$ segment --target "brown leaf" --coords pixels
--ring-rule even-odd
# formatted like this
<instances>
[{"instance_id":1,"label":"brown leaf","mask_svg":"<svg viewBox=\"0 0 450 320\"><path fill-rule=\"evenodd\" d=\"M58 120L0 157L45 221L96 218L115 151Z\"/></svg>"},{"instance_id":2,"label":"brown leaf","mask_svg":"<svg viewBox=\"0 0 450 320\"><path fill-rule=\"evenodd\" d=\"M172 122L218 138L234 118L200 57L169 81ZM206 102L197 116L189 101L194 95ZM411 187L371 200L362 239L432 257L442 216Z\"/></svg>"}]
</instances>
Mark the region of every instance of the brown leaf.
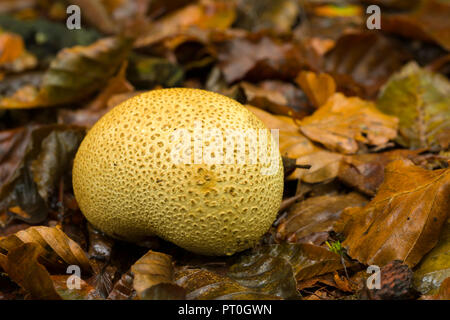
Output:
<instances>
[{"instance_id":1,"label":"brown leaf","mask_svg":"<svg viewBox=\"0 0 450 320\"><path fill-rule=\"evenodd\" d=\"M149 46L164 39L178 35L191 27L197 27L203 29L216 29L223 30L228 28L235 20L235 4L225 1L217 1L203 0L180 9L161 18L154 22L143 35L136 40L135 47L142 47Z\"/></svg>"},{"instance_id":2,"label":"brown leaf","mask_svg":"<svg viewBox=\"0 0 450 320\"><path fill-rule=\"evenodd\" d=\"M167 300L174 300L184 299L185 295L184 289L174 283L174 269L172 263L171 257L163 253L155 252L150 250L131 267L131 271L134 275L134 279L133 286L137 293L137 296L142 300L158 300L162 299Z\"/></svg>"},{"instance_id":3,"label":"brown leaf","mask_svg":"<svg viewBox=\"0 0 450 320\"><path fill-rule=\"evenodd\" d=\"M186 299L189 300L251 300L276 300L280 299L279 297L253 291L227 276L218 274L204 269L185 269L177 272L176 277L176 283L184 288L187 292Z\"/></svg>"},{"instance_id":4,"label":"brown leaf","mask_svg":"<svg viewBox=\"0 0 450 320\"><path fill-rule=\"evenodd\" d=\"M346 195L339 195L312 197L295 204L289 208L288 214L279 225L277 229L277 239L300 243L303 242L310 242L313 238L319 234L324 233L328 234L333 228L334 223L339 219L342 212L346 207L364 206L367 202L365 198L356 193L351 193ZM322 243L313 243L319 245Z\"/></svg>"},{"instance_id":5,"label":"brown leaf","mask_svg":"<svg viewBox=\"0 0 450 320\"><path fill-rule=\"evenodd\" d=\"M26 86L20 89L10 97L6 97L0 100L0 108L12 109L19 108L31 108L56 105L78 101L88 96L104 86L107 80L116 73L118 69L127 55L131 45L130 40L116 37L104 38L88 46L78 46L62 49L51 63L43 78L40 88L36 88L31 86Z\"/></svg>"},{"instance_id":6,"label":"brown leaf","mask_svg":"<svg viewBox=\"0 0 450 320\"><path fill-rule=\"evenodd\" d=\"M40 226L35 226L18 232L15 234L0 239L0 247L4 250L8 251L8 256L11 251L25 243L32 243L43 249L41 257L42 261L47 265L55 267L59 267L69 265L77 265L86 272L91 272L91 267L84 251L80 248L78 244L65 235L59 228Z\"/></svg>"},{"instance_id":7,"label":"brown leaf","mask_svg":"<svg viewBox=\"0 0 450 320\"><path fill-rule=\"evenodd\" d=\"M125 272L121 277L115 284L113 288L108 296L108 300L129 300L134 298L136 294L135 295L135 291L133 288L133 277L130 272Z\"/></svg>"},{"instance_id":8,"label":"brown leaf","mask_svg":"<svg viewBox=\"0 0 450 320\"><path fill-rule=\"evenodd\" d=\"M38 257L44 254L44 249L36 243L24 243L8 252L7 271L10 278L28 292L35 298L49 300L60 300L61 298L56 291L52 281L48 272L38 261Z\"/></svg>"},{"instance_id":9,"label":"brown leaf","mask_svg":"<svg viewBox=\"0 0 450 320\"><path fill-rule=\"evenodd\" d=\"M450 22L448 18L450 14L450 5L442 1L429 0L427 1L420 1L419 6L412 11L407 13L390 14L382 15L381 26L383 30L404 36L410 38L435 42L447 50L450 50Z\"/></svg>"},{"instance_id":10,"label":"brown leaf","mask_svg":"<svg viewBox=\"0 0 450 320\"><path fill-rule=\"evenodd\" d=\"M356 97L346 97L340 93L337 93L328 99L327 103L320 108L312 115L303 119L300 123L300 128L303 133L311 139L321 143L331 150L346 153L354 153L358 151L358 142L372 145L381 146L387 143L391 139L396 137L397 124L398 122L397 118L386 115L377 110L373 102L362 100Z\"/></svg>"},{"instance_id":11,"label":"brown leaf","mask_svg":"<svg viewBox=\"0 0 450 320\"><path fill-rule=\"evenodd\" d=\"M433 299L442 300L450 300L450 277L447 277L442 283L436 295L433 296Z\"/></svg>"},{"instance_id":12,"label":"brown leaf","mask_svg":"<svg viewBox=\"0 0 450 320\"><path fill-rule=\"evenodd\" d=\"M388 78L391 74L399 68L409 59L409 55L402 50L391 40L377 33L369 32L353 33L344 34L337 42L334 48L326 55L324 71L332 75L336 81L338 86L338 91L342 91L348 95L358 95L365 98L370 98L374 97L379 88Z\"/></svg>"},{"instance_id":13,"label":"brown leaf","mask_svg":"<svg viewBox=\"0 0 450 320\"><path fill-rule=\"evenodd\" d=\"M101 299L101 298L96 291L95 288L82 279L79 278L80 284L80 288L69 289L67 282L71 276L69 275L52 275L50 277L53 283L55 289L59 296L64 300L86 300Z\"/></svg>"},{"instance_id":14,"label":"brown leaf","mask_svg":"<svg viewBox=\"0 0 450 320\"><path fill-rule=\"evenodd\" d=\"M341 181L348 185L357 189L357 190L370 196L374 196L378 188L384 180L384 167L391 161L404 158L407 159L411 159L416 156L420 152L416 151L404 150L399 149L382 153L359 154L344 157L339 168L338 176Z\"/></svg>"},{"instance_id":15,"label":"brown leaf","mask_svg":"<svg viewBox=\"0 0 450 320\"><path fill-rule=\"evenodd\" d=\"M385 171L385 179L376 196L363 208L355 208L347 209L336 226L346 237L343 246L349 249L347 254L363 263L383 265L392 260L402 260L411 267L417 264L423 256L435 246L438 240L440 232L450 212L449 204L450 182L450 169L429 171L416 166L409 160L396 160L387 165Z\"/></svg>"},{"instance_id":16,"label":"brown leaf","mask_svg":"<svg viewBox=\"0 0 450 320\"><path fill-rule=\"evenodd\" d=\"M334 80L330 75L322 73L318 74L314 73L315 72L302 71L295 80L300 86L306 94L313 105L317 108L325 104L329 97L331 97L336 91L336 84Z\"/></svg>"},{"instance_id":17,"label":"brown leaf","mask_svg":"<svg viewBox=\"0 0 450 320\"><path fill-rule=\"evenodd\" d=\"M284 41L282 42L275 38L265 36L249 37L237 37L221 42L218 46L218 52L219 66L222 71L227 82L231 83L245 78L250 80L255 79L259 81L267 79L276 79L287 80L294 79L301 69L309 67L316 67L319 62L319 57L310 50L297 43Z\"/></svg>"}]
</instances>

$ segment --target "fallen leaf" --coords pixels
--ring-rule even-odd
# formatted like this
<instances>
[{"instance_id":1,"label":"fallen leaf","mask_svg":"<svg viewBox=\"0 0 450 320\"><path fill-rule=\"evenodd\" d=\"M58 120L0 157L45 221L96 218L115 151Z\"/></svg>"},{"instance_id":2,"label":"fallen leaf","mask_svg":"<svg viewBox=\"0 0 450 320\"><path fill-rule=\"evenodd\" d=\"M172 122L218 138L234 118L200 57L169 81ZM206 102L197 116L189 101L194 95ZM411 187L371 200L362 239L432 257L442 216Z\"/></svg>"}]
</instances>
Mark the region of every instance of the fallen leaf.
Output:
<instances>
[{"instance_id":1,"label":"fallen leaf","mask_svg":"<svg viewBox=\"0 0 450 320\"><path fill-rule=\"evenodd\" d=\"M32 125L24 128L1 132L0 139L3 134L3 142L0 146L0 150L6 150L0 158L0 208L5 209L12 207L20 207L16 212L15 217L29 223L39 223L46 219L48 213L47 202L49 194L58 186L60 178L67 173L76 150L85 133L84 128L59 125L48 125L44 126ZM24 216L16 213L25 213Z\"/></svg>"},{"instance_id":2,"label":"fallen leaf","mask_svg":"<svg viewBox=\"0 0 450 320\"><path fill-rule=\"evenodd\" d=\"M319 234L324 233L327 235L333 228L334 223L339 219L343 210L348 207L360 207L365 205L368 201L363 197L356 193L350 193L346 195L328 195L315 197L311 197L295 204L290 207L287 215L278 226L276 237L281 241L285 240L289 242L303 243L307 243L314 239ZM314 243L319 245L322 243Z\"/></svg>"},{"instance_id":3,"label":"fallen leaf","mask_svg":"<svg viewBox=\"0 0 450 320\"><path fill-rule=\"evenodd\" d=\"M399 131L398 142L404 146L415 149L423 147L433 147L438 146L438 142L437 137L446 131L450 130L450 83L444 76L422 69L416 63L412 62L405 66L397 73L392 76L381 91L377 102L377 106L381 111L399 118Z\"/></svg>"},{"instance_id":4,"label":"fallen leaf","mask_svg":"<svg viewBox=\"0 0 450 320\"><path fill-rule=\"evenodd\" d=\"M385 14L382 15L381 28L385 31L394 33L405 37L435 42L447 50L450 50L450 23L448 17L450 14L450 5L444 1L428 0L426 1L419 1L419 5L413 10L407 13Z\"/></svg>"},{"instance_id":5,"label":"fallen leaf","mask_svg":"<svg viewBox=\"0 0 450 320\"><path fill-rule=\"evenodd\" d=\"M296 81L307 95L311 103L317 108L325 104L328 99L336 92L336 84L334 80L330 75L322 73L321 74L317 74L313 72L301 71L297 77Z\"/></svg>"},{"instance_id":6,"label":"fallen leaf","mask_svg":"<svg viewBox=\"0 0 450 320\"><path fill-rule=\"evenodd\" d=\"M84 251L80 248L78 244L65 235L59 228L55 228L42 226L35 226L18 232L12 235L0 239L0 248L8 252L8 260L10 252L24 244L31 243L42 249L39 253L41 258L45 265L51 266L56 268L60 268L69 265L78 265L84 272L91 272L91 266Z\"/></svg>"},{"instance_id":7,"label":"fallen leaf","mask_svg":"<svg viewBox=\"0 0 450 320\"><path fill-rule=\"evenodd\" d=\"M70 284L72 280L70 279L71 275L52 275L50 277L53 283L55 289L59 296L64 300L100 300L101 298L96 291L95 288L82 279L78 277L80 288L72 288L72 289L68 287L68 281Z\"/></svg>"},{"instance_id":8,"label":"fallen leaf","mask_svg":"<svg viewBox=\"0 0 450 320\"><path fill-rule=\"evenodd\" d=\"M370 145L380 146L385 144L391 139L396 137L397 124L398 120L394 117L386 115L377 110L374 103L362 100L356 97L346 97L340 93L337 93L328 99L327 103L320 108L312 115L301 120L300 125L301 132L311 139L324 145L330 150L345 153L355 153L359 150L358 142Z\"/></svg>"},{"instance_id":9,"label":"fallen leaf","mask_svg":"<svg viewBox=\"0 0 450 320\"><path fill-rule=\"evenodd\" d=\"M113 288L108 296L108 300L129 300L134 299L135 295L135 291L133 287L133 281L134 279L130 272L127 272L122 275L120 279L115 283Z\"/></svg>"},{"instance_id":10,"label":"fallen leaf","mask_svg":"<svg viewBox=\"0 0 450 320\"><path fill-rule=\"evenodd\" d=\"M397 70L408 60L410 56L391 40L379 34L371 32L353 32L344 35L338 39L333 49L326 54L324 65L324 71L332 75L338 86L338 91L342 91L348 95L358 95L364 98L373 98L383 84L393 72Z\"/></svg>"},{"instance_id":11,"label":"fallen leaf","mask_svg":"<svg viewBox=\"0 0 450 320\"><path fill-rule=\"evenodd\" d=\"M86 97L104 86L109 78L116 73L128 53L131 44L130 40L119 38L104 38L91 45L85 47L79 46L63 49L51 63L42 80L40 88L26 87L20 89L10 97L6 97L0 100L0 108L12 109L17 108L31 108L56 105L78 101Z\"/></svg>"},{"instance_id":12,"label":"fallen leaf","mask_svg":"<svg viewBox=\"0 0 450 320\"><path fill-rule=\"evenodd\" d=\"M36 243L24 243L8 252L8 258L6 270L10 278L37 299L50 300L60 300L61 298L56 291L52 281L48 272L38 261L38 257L44 254L44 249Z\"/></svg>"},{"instance_id":13,"label":"fallen leaf","mask_svg":"<svg viewBox=\"0 0 450 320\"><path fill-rule=\"evenodd\" d=\"M223 41L217 44L219 55L218 53L219 67L223 73L226 81L229 83L244 79L250 80L255 79L260 80L271 79L290 80L295 78L301 69L316 66L319 62L319 57L310 50L298 43L284 41L283 43L277 39L266 36L247 37L243 36Z\"/></svg>"},{"instance_id":14,"label":"fallen leaf","mask_svg":"<svg viewBox=\"0 0 450 320\"><path fill-rule=\"evenodd\" d=\"M186 298L188 300L277 300L281 298L253 291L252 290L241 285L237 282L229 277L215 273L211 271L203 269L184 269L177 272L176 277L176 283L187 291Z\"/></svg>"},{"instance_id":15,"label":"fallen leaf","mask_svg":"<svg viewBox=\"0 0 450 320\"><path fill-rule=\"evenodd\" d=\"M415 270L414 275L414 286L423 294L427 294L427 295L436 293L446 278L450 277L450 221L448 220L444 226L437 244L421 261Z\"/></svg>"},{"instance_id":16,"label":"fallen leaf","mask_svg":"<svg viewBox=\"0 0 450 320\"><path fill-rule=\"evenodd\" d=\"M22 38L18 35L12 33L6 32L0 32L0 66L5 64L14 62L17 59L24 53L25 47Z\"/></svg>"},{"instance_id":17,"label":"fallen leaf","mask_svg":"<svg viewBox=\"0 0 450 320\"><path fill-rule=\"evenodd\" d=\"M323 247L304 243L294 244L283 243L263 246L253 249L244 259L246 266L263 258L268 259L274 257L285 259L291 266L296 280L299 281L311 278L315 276L342 269L344 268L342 261L340 256ZM350 265L347 261L346 266Z\"/></svg>"},{"instance_id":18,"label":"fallen leaf","mask_svg":"<svg viewBox=\"0 0 450 320\"><path fill-rule=\"evenodd\" d=\"M433 299L442 300L450 300L450 277L447 277L442 283L436 295L433 296Z\"/></svg>"},{"instance_id":19,"label":"fallen leaf","mask_svg":"<svg viewBox=\"0 0 450 320\"><path fill-rule=\"evenodd\" d=\"M264 0L237 0L237 8L238 14L236 24L236 28L243 28L247 30L255 32L263 30L270 30L273 32L285 33L290 31L292 26L294 25L300 11L300 5L298 1L294 0L282 0L278 1Z\"/></svg>"},{"instance_id":20,"label":"fallen leaf","mask_svg":"<svg viewBox=\"0 0 450 320\"><path fill-rule=\"evenodd\" d=\"M191 4L157 20L151 25L145 33L136 40L135 47L142 47L149 46L169 37L178 35L191 27L197 27L203 29L216 29L223 30L228 28L234 21L236 16L234 3L225 1L218 1L202 0L197 3Z\"/></svg>"},{"instance_id":21,"label":"fallen leaf","mask_svg":"<svg viewBox=\"0 0 450 320\"><path fill-rule=\"evenodd\" d=\"M372 201L363 208L350 208L343 212L342 218L334 227L346 237L343 246L347 248L350 256L365 264L375 264L381 266L393 260L401 260L411 267L417 264L425 254L431 250L436 244L443 226L448 217L449 207L450 169L429 171L416 166L410 160L396 160L387 165L385 171L385 179Z\"/></svg>"},{"instance_id":22,"label":"fallen leaf","mask_svg":"<svg viewBox=\"0 0 450 320\"><path fill-rule=\"evenodd\" d=\"M339 169L338 178L347 185L357 189L359 191L370 196L374 196L378 188L384 180L384 168L389 162L400 159L412 159L417 156L420 150L416 151L398 149L381 153L375 153L351 155L343 157Z\"/></svg>"},{"instance_id":23,"label":"fallen leaf","mask_svg":"<svg viewBox=\"0 0 450 320\"><path fill-rule=\"evenodd\" d=\"M134 275L133 286L137 293L137 296L142 300L177 300L184 299L185 293L183 288L174 283L174 269L172 263L171 257L163 253L155 252L150 250L131 267L131 271Z\"/></svg>"}]
</instances>

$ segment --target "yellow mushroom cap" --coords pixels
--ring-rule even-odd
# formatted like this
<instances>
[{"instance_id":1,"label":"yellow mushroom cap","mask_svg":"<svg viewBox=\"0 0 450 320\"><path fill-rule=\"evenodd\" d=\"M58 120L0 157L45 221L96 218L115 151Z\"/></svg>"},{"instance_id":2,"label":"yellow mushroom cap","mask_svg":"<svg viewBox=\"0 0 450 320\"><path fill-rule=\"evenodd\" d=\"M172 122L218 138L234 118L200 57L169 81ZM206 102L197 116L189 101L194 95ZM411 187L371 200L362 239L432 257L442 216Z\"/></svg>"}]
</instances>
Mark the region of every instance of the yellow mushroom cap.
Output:
<instances>
[{"instance_id":1,"label":"yellow mushroom cap","mask_svg":"<svg viewBox=\"0 0 450 320\"><path fill-rule=\"evenodd\" d=\"M251 161L251 152L263 139L263 135L258 136L258 140L245 139L245 155L248 159L239 163L238 158L242 148L230 134L230 132L263 132L270 137L270 132L256 116L236 101L216 93L195 89L178 88L154 90L136 96L118 105L102 117L90 130L81 144L74 161L73 174L73 189L81 210L89 222L108 235L128 241L139 241L150 235L156 235L192 252L208 255L229 255L253 246L269 228L276 217L282 197L283 187L283 168L277 144L271 138L267 139L266 153L274 155L277 163L276 169L272 174L262 173L274 163L261 160ZM213 152L209 153L213 159L208 163L195 161L197 149L193 146L186 149L192 151L187 159L194 160L188 163L173 160L177 142L174 138L175 131L183 129L192 136L189 141L193 142L200 123L202 132L202 148L213 147L223 151L223 161ZM229 143L236 158L233 163L225 163L225 147ZM220 140L221 133L224 146L214 144ZM214 157L220 159L214 163Z\"/></svg>"}]
</instances>

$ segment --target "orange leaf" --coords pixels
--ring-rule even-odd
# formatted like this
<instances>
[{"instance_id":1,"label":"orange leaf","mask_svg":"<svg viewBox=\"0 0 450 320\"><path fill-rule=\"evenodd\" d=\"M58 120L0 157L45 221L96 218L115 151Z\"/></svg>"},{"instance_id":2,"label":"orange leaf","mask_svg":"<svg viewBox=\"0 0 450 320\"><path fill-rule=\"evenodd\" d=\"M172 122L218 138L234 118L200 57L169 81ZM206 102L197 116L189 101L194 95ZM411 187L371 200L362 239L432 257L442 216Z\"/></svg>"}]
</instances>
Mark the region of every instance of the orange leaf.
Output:
<instances>
[{"instance_id":1,"label":"orange leaf","mask_svg":"<svg viewBox=\"0 0 450 320\"><path fill-rule=\"evenodd\" d=\"M322 73L321 74L317 74L313 72L306 71L302 71L295 80L300 86L303 90L313 105L317 108L325 104L329 97L331 97L336 91L336 84L334 80L330 75Z\"/></svg>"}]
</instances>

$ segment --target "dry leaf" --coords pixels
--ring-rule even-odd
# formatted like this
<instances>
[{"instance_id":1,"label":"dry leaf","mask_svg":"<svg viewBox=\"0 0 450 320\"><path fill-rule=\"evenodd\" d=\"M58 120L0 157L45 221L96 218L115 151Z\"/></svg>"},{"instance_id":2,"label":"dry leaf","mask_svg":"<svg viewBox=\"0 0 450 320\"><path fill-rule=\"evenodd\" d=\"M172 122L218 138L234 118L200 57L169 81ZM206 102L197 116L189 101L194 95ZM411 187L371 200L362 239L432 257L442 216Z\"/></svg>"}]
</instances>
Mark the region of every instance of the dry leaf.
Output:
<instances>
[{"instance_id":1,"label":"dry leaf","mask_svg":"<svg viewBox=\"0 0 450 320\"><path fill-rule=\"evenodd\" d=\"M296 81L307 95L311 103L317 108L325 104L329 97L331 97L336 91L336 84L334 80L330 75L322 73L321 74L317 74L313 72L303 71L297 76Z\"/></svg>"},{"instance_id":2,"label":"dry leaf","mask_svg":"<svg viewBox=\"0 0 450 320\"><path fill-rule=\"evenodd\" d=\"M184 299L185 293L183 289L174 283L174 269L173 269L171 257L163 253L155 252L150 250L131 267L131 271L134 275L133 286L137 293L137 296L142 300L162 300Z\"/></svg>"},{"instance_id":3,"label":"dry leaf","mask_svg":"<svg viewBox=\"0 0 450 320\"><path fill-rule=\"evenodd\" d=\"M55 267L59 267L69 265L78 265L83 270L90 273L92 270L89 262L84 251L80 248L78 244L65 235L59 228L40 226L35 226L18 232L5 238L0 238L0 248L1 248L9 252L25 243L32 243L37 245L42 249L45 254L41 255L43 262L47 265Z\"/></svg>"},{"instance_id":4,"label":"dry leaf","mask_svg":"<svg viewBox=\"0 0 450 320\"><path fill-rule=\"evenodd\" d=\"M38 261L38 257L43 255L45 251L42 247L35 243L25 243L13 248L8 252L7 271L10 278L33 296L34 298L46 300L60 300L61 298L56 291L52 281L48 272Z\"/></svg>"},{"instance_id":5,"label":"dry leaf","mask_svg":"<svg viewBox=\"0 0 450 320\"><path fill-rule=\"evenodd\" d=\"M327 102L312 115L303 119L300 123L300 129L309 138L324 145L330 150L345 153L355 153L359 150L358 142L370 145L380 146L384 145L391 139L396 137L397 124L398 120L394 117L386 115L377 110L373 102L362 100L356 97L346 97L340 93L335 93Z\"/></svg>"},{"instance_id":6,"label":"dry leaf","mask_svg":"<svg viewBox=\"0 0 450 320\"><path fill-rule=\"evenodd\" d=\"M446 169L431 171L415 166L410 160L396 160L387 165L385 171L385 179L372 201L363 208L352 208L345 211L336 227L346 236L343 246L349 249L347 254L365 264L375 264L381 266L393 260L402 260L411 267L417 264L424 255L436 245L441 231L450 211L449 203L450 185L450 170Z\"/></svg>"}]
</instances>

